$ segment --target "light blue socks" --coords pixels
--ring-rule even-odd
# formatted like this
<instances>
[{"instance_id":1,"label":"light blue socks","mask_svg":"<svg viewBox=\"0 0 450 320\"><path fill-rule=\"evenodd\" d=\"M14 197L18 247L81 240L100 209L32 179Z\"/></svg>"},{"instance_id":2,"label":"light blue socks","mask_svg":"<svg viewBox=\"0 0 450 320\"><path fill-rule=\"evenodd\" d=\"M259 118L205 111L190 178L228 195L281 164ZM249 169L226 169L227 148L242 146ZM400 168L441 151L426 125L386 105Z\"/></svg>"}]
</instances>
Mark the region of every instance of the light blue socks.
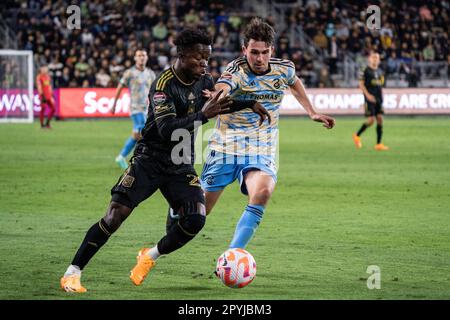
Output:
<instances>
[{"instance_id":1,"label":"light blue socks","mask_svg":"<svg viewBox=\"0 0 450 320\"><path fill-rule=\"evenodd\" d=\"M232 241L229 247L232 248L240 248L244 249L253 236L262 218L264 211L265 207L261 205L250 205L249 203L244 211L236 227L235 233Z\"/></svg>"},{"instance_id":2,"label":"light blue socks","mask_svg":"<svg viewBox=\"0 0 450 320\"><path fill-rule=\"evenodd\" d=\"M132 138L134 137L129 137L125 143L124 147L123 148L120 153L124 158L131 152L134 147L136 143L136 140Z\"/></svg>"}]
</instances>

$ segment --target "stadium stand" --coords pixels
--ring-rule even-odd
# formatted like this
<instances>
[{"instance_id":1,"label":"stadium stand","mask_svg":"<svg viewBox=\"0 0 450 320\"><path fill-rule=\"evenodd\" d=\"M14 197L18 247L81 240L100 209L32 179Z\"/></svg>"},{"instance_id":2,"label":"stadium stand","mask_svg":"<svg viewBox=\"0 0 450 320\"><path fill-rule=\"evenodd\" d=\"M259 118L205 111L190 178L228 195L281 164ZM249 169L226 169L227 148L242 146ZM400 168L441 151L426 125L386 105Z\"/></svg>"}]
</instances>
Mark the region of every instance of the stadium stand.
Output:
<instances>
[{"instance_id":1,"label":"stadium stand","mask_svg":"<svg viewBox=\"0 0 450 320\"><path fill-rule=\"evenodd\" d=\"M214 55L210 62L210 71L216 79L228 62L239 54L242 30L248 20L255 15L262 15L278 30L277 56L292 60L296 65L297 73L309 87L333 87L356 86L358 71L365 62L365 56L371 50L380 51L382 58L382 67L386 72L388 86L447 86L450 58L448 43L450 7L449 2L436 0L394 1L283 0L279 1L209 1L183 0L161 1L157 0L113 1L33 1L5 0L0 4L5 23L17 38L19 49L34 50L36 65L49 64L55 87L115 87L123 70L133 65L133 51L139 46L148 50L150 67L157 72L164 70L173 62L175 52L173 42L174 37L180 29L187 26L207 28L214 40ZM68 15L65 10L70 4L79 4L81 11L81 29L70 30L64 26ZM369 30L366 24L367 15L366 8L371 4L379 5L381 12L381 30ZM12 66L0 66L3 70Z\"/></svg>"}]
</instances>

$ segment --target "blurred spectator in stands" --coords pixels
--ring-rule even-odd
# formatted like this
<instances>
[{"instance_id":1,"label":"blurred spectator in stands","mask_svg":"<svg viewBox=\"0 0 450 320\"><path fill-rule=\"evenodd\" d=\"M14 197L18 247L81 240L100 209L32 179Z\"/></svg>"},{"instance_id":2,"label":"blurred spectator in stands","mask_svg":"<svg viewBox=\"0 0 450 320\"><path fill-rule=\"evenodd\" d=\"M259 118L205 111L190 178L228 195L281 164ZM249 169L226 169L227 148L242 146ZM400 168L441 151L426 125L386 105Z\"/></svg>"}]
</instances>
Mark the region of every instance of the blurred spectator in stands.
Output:
<instances>
[{"instance_id":1,"label":"blurred spectator in stands","mask_svg":"<svg viewBox=\"0 0 450 320\"><path fill-rule=\"evenodd\" d=\"M408 84L408 87L418 87L419 80L419 76L416 68L410 66L406 64L404 64L403 67L403 69L406 75L406 80Z\"/></svg>"},{"instance_id":2,"label":"blurred spectator in stands","mask_svg":"<svg viewBox=\"0 0 450 320\"><path fill-rule=\"evenodd\" d=\"M70 70L68 67L64 67L62 71L62 76L58 79L58 83L59 87L69 87L69 84L72 77L71 78Z\"/></svg>"},{"instance_id":3,"label":"blurred spectator in stands","mask_svg":"<svg viewBox=\"0 0 450 320\"><path fill-rule=\"evenodd\" d=\"M94 37L92 33L86 28L84 28L82 33L81 36L81 42L84 46L88 46L93 44L94 40Z\"/></svg>"},{"instance_id":4,"label":"blurred spectator in stands","mask_svg":"<svg viewBox=\"0 0 450 320\"><path fill-rule=\"evenodd\" d=\"M111 78L105 71L105 69L101 68L96 75L96 85L102 87L108 87L110 82Z\"/></svg>"},{"instance_id":5,"label":"blurred spectator in stands","mask_svg":"<svg viewBox=\"0 0 450 320\"><path fill-rule=\"evenodd\" d=\"M157 25L155 25L152 29L152 34L154 39L156 40L163 41L167 38L168 34L168 30L165 24L164 23L163 19L160 19Z\"/></svg>"},{"instance_id":6,"label":"blurred spectator in stands","mask_svg":"<svg viewBox=\"0 0 450 320\"><path fill-rule=\"evenodd\" d=\"M431 42L430 40L428 44L425 48L424 48L422 53L425 61L434 61L435 59L435 51Z\"/></svg>"},{"instance_id":7,"label":"blurred spectator in stands","mask_svg":"<svg viewBox=\"0 0 450 320\"><path fill-rule=\"evenodd\" d=\"M328 39L324 33L324 28L321 26L317 32L313 39L314 44L318 47L324 50L326 50L328 47Z\"/></svg>"},{"instance_id":8,"label":"blurred spectator in stands","mask_svg":"<svg viewBox=\"0 0 450 320\"><path fill-rule=\"evenodd\" d=\"M149 30L144 30L141 35L140 40L139 38L140 43L141 41L142 47L147 48L152 41L153 41L152 36Z\"/></svg>"},{"instance_id":9,"label":"blurred spectator in stands","mask_svg":"<svg viewBox=\"0 0 450 320\"><path fill-rule=\"evenodd\" d=\"M430 10L429 9L426 5L422 5L419 9L419 13L421 18L427 21L431 21L433 18L433 17Z\"/></svg>"},{"instance_id":10,"label":"blurred spectator in stands","mask_svg":"<svg viewBox=\"0 0 450 320\"><path fill-rule=\"evenodd\" d=\"M234 31L239 30L240 27L242 23L242 18L237 14L233 14L229 17L228 22L233 29Z\"/></svg>"},{"instance_id":11,"label":"blurred spectator in stands","mask_svg":"<svg viewBox=\"0 0 450 320\"><path fill-rule=\"evenodd\" d=\"M165 70L169 68L170 68L170 64L169 59L167 56L161 56L163 55L159 56L158 55L157 61L158 59L158 66L160 70Z\"/></svg>"},{"instance_id":12,"label":"blurred spectator in stands","mask_svg":"<svg viewBox=\"0 0 450 320\"><path fill-rule=\"evenodd\" d=\"M200 21L200 18L196 11L193 9L192 9L185 15L184 20L186 23L187 28L188 27L194 27L198 25Z\"/></svg>"},{"instance_id":13,"label":"blurred spectator in stands","mask_svg":"<svg viewBox=\"0 0 450 320\"><path fill-rule=\"evenodd\" d=\"M317 9L320 8L320 4L319 0L306 0L306 2L305 7L308 8L313 8Z\"/></svg>"},{"instance_id":14,"label":"blurred spectator in stands","mask_svg":"<svg viewBox=\"0 0 450 320\"><path fill-rule=\"evenodd\" d=\"M55 55L52 59L48 66L50 76L53 82L51 87L61 87L60 83L62 78L64 65L60 62L59 57L58 55Z\"/></svg>"},{"instance_id":15,"label":"blurred spectator in stands","mask_svg":"<svg viewBox=\"0 0 450 320\"><path fill-rule=\"evenodd\" d=\"M332 80L331 81L329 73L327 67L324 67L320 70L318 82L318 87L321 88L327 88L334 87Z\"/></svg>"},{"instance_id":16,"label":"blurred spectator in stands","mask_svg":"<svg viewBox=\"0 0 450 320\"><path fill-rule=\"evenodd\" d=\"M49 1L26 0L8 0L3 17L17 34L20 49L34 50L36 64L53 62L51 58L58 54L58 61L68 68L71 76L77 71L77 81L60 81L69 86L83 85L87 73L75 68L83 55L88 66L93 78L99 73L100 68L114 80L112 73L120 73L120 69L133 62L133 53L137 46L149 49L149 66L160 72L161 68L157 56L166 56L170 64L174 56L173 36L185 26L205 27L214 38L217 64L221 66L240 54L242 28L254 13L244 11L244 2L225 1L215 2L195 0L163 1L158 0L114 1L77 1L82 13L82 30L70 30L64 26L68 16L64 8L73 3L67 0ZM430 0L420 1L416 4L402 1L379 0L374 3L380 6L382 13L381 30L368 30L366 23L367 15L366 10L371 1L301 0L283 0L284 3L303 3L292 7L284 23L287 27L284 32L279 29L281 16L268 16L267 20L278 32L277 55L294 60L297 50L298 29L309 36L317 48L324 50L323 56L329 64L329 74L336 75L337 65L348 52L357 63L371 50L378 49L386 65L394 50L397 61L410 65L414 61L447 61L449 50L448 27L450 23L450 9L447 1ZM314 58L312 69L317 74L320 66ZM292 44L289 39L297 39ZM301 64L305 63L303 55Z\"/></svg>"},{"instance_id":17,"label":"blurred spectator in stands","mask_svg":"<svg viewBox=\"0 0 450 320\"><path fill-rule=\"evenodd\" d=\"M84 88L89 88L91 86L88 80L86 79L84 80L83 81L81 87Z\"/></svg>"},{"instance_id":18,"label":"blurred spectator in stands","mask_svg":"<svg viewBox=\"0 0 450 320\"><path fill-rule=\"evenodd\" d=\"M328 50L328 61L330 69L330 74L336 74L337 70L338 48L337 40L336 36L333 35L329 43Z\"/></svg>"},{"instance_id":19,"label":"blurred spectator in stands","mask_svg":"<svg viewBox=\"0 0 450 320\"><path fill-rule=\"evenodd\" d=\"M386 70L385 70L387 74L394 74L399 72L400 68L400 62L397 58L397 55L395 51L392 51L390 55L387 59L386 64Z\"/></svg>"},{"instance_id":20,"label":"blurred spectator in stands","mask_svg":"<svg viewBox=\"0 0 450 320\"><path fill-rule=\"evenodd\" d=\"M79 73L80 77L85 77L87 72L89 69L89 65L86 61L86 57L83 55L82 55L75 65L74 67L77 72Z\"/></svg>"},{"instance_id":21,"label":"blurred spectator in stands","mask_svg":"<svg viewBox=\"0 0 450 320\"><path fill-rule=\"evenodd\" d=\"M333 23L329 23L328 22L327 27L325 31L326 36L329 38L334 36L336 32L335 33L335 28Z\"/></svg>"}]
</instances>

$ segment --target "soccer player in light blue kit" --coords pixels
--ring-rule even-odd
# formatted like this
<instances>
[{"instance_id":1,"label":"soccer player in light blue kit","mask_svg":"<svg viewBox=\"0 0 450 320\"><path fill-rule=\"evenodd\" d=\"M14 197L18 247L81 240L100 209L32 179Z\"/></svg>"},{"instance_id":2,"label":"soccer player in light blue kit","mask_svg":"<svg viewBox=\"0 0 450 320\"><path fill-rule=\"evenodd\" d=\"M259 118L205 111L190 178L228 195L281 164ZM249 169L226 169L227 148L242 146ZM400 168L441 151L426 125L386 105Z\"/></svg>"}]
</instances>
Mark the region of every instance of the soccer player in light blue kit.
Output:
<instances>
[{"instance_id":1,"label":"soccer player in light blue kit","mask_svg":"<svg viewBox=\"0 0 450 320\"><path fill-rule=\"evenodd\" d=\"M227 94L236 99L258 102L269 112L271 121L265 121L260 127L259 116L248 108L231 114L220 114L217 119L215 130L209 141L210 152L203 169L201 180L202 187L205 192L207 214L211 211L226 186L239 179L242 194L248 195L248 203L236 227L234 235L229 248L245 248L255 232L263 216L267 204L274 190L277 178L275 160L277 144L279 110L285 90L289 88L296 99L304 108L313 121L321 122L325 128L332 129L336 121L328 116L316 113L306 94L303 84L296 75L294 64L288 60L271 58L275 34L273 28L259 18L255 18L249 24L244 35L243 57L236 59L229 64L215 85L215 91L224 90L223 94ZM205 96L211 93L205 91Z\"/></svg>"},{"instance_id":2,"label":"soccer player in light blue kit","mask_svg":"<svg viewBox=\"0 0 450 320\"><path fill-rule=\"evenodd\" d=\"M148 59L147 53L145 50L137 49L134 57L135 65L125 71L117 88L116 94L111 111L114 115L117 101L120 96L121 90L125 87L129 88L131 100L130 107L130 114L133 124L132 134L126 141L115 161L122 169L126 169L128 166L126 158L133 149L136 143L141 137L141 131L145 126L148 103L148 94L150 87L156 76L152 70L146 67Z\"/></svg>"}]
</instances>

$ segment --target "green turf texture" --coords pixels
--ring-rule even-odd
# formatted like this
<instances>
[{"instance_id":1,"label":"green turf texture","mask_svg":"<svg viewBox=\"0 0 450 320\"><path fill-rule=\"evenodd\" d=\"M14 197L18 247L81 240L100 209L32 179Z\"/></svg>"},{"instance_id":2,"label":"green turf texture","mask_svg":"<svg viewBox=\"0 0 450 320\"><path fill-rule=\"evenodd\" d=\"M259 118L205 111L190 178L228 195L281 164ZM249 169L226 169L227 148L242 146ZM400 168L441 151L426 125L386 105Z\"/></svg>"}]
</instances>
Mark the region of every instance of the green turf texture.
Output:
<instances>
[{"instance_id":1,"label":"green turf texture","mask_svg":"<svg viewBox=\"0 0 450 320\"><path fill-rule=\"evenodd\" d=\"M164 233L167 205L159 192L139 206L130 217L91 261L83 273L82 281L89 291L85 294L68 294L60 290L59 281L90 226L102 217L110 199L110 189L122 173L113 160L130 132L130 120L55 122L53 130L41 130L37 124L0 124L0 300L17 299L448 299L450 295L450 117L427 117L405 118L385 117L385 143L392 148L387 153L372 150L376 139L374 126L363 135L363 148L357 151L350 136L362 124L363 118L338 118L335 130L328 130L305 118L283 118L280 123L280 167L277 186L257 233L247 248L255 257L257 264L257 278L245 289L229 289L213 276L216 258L227 248L246 201L236 183L228 187L199 235L185 247L161 259L143 284L136 288L127 277L139 249L156 243ZM381 289L367 289L368 265L377 265L381 270Z\"/></svg>"}]
</instances>

